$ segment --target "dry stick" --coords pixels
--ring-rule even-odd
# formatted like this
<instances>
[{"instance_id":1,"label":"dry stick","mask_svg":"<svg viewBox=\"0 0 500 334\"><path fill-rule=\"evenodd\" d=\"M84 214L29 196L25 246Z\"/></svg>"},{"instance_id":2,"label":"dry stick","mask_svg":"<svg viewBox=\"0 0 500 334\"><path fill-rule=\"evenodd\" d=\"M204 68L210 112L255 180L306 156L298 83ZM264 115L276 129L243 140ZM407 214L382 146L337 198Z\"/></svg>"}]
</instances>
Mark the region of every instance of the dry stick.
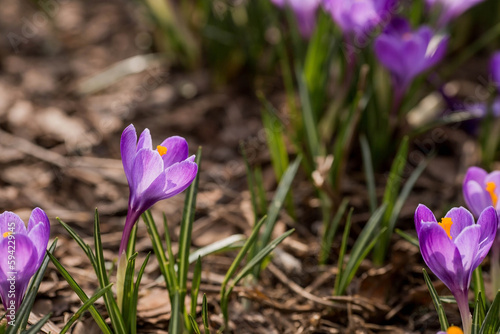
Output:
<instances>
[{"instance_id":1,"label":"dry stick","mask_svg":"<svg viewBox=\"0 0 500 334\"><path fill-rule=\"evenodd\" d=\"M337 309L345 310L347 307L344 305L326 300L310 293L288 278L286 274L279 270L274 264L270 263L267 268L273 275L290 289L304 298L313 302L330 308ZM362 311L364 307L361 305L354 304L353 309L357 311ZM342 302L346 302L350 305L356 300L352 299L343 299Z\"/></svg>"}]
</instances>

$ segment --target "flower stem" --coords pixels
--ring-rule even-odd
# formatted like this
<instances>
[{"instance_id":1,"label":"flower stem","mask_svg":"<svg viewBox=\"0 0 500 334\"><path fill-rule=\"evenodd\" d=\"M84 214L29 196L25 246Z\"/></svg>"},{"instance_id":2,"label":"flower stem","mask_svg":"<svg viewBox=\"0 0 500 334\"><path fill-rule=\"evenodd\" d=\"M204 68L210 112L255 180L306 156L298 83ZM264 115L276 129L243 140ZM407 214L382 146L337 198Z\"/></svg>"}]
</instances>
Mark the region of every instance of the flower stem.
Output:
<instances>
[{"instance_id":1,"label":"flower stem","mask_svg":"<svg viewBox=\"0 0 500 334\"><path fill-rule=\"evenodd\" d=\"M464 333L465 334L471 334L472 318L472 316L470 312L468 301L468 288L464 291L458 292L455 296L459 309L462 321L462 325Z\"/></svg>"}]
</instances>

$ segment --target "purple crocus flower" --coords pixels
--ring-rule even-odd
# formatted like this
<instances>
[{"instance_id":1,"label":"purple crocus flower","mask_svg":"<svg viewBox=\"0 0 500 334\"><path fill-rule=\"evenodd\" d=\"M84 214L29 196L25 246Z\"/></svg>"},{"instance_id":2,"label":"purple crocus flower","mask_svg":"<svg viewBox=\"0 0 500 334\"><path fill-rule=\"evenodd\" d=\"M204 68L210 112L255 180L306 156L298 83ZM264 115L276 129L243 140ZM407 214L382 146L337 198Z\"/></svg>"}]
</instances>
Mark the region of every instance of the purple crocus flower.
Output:
<instances>
[{"instance_id":1,"label":"purple crocus flower","mask_svg":"<svg viewBox=\"0 0 500 334\"><path fill-rule=\"evenodd\" d=\"M323 0L325 9L330 13L333 19L340 27L345 35L351 36L352 42L364 44L369 40L375 28L388 22L392 16L396 8L397 0Z\"/></svg>"},{"instance_id":2,"label":"purple crocus flower","mask_svg":"<svg viewBox=\"0 0 500 334\"><path fill-rule=\"evenodd\" d=\"M321 0L271 0L271 2L278 6L282 8L289 6L293 11L296 17L298 25L299 30L302 36L306 38L310 37L315 28L317 11L320 5Z\"/></svg>"},{"instance_id":3,"label":"purple crocus flower","mask_svg":"<svg viewBox=\"0 0 500 334\"><path fill-rule=\"evenodd\" d=\"M443 26L469 9L484 0L426 0L427 5L433 10L437 10L440 14L438 22L438 25Z\"/></svg>"},{"instance_id":4,"label":"purple crocus flower","mask_svg":"<svg viewBox=\"0 0 500 334\"><path fill-rule=\"evenodd\" d=\"M495 85L499 91L500 93L500 52L495 52L490 61L490 69L493 81Z\"/></svg>"},{"instance_id":5,"label":"purple crocus flower","mask_svg":"<svg viewBox=\"0 0 500 334\"><path fill-rule=\"evenodd\" d=\"M198 166L194 161L195 155L188 157L188 144L184 138L176 136L167 138L158 146L156 150L152 148L152 140L149 130L145 129L137 140L136 130L133 125L129 125L122 133L120 146L122 161L129 186L130 192L127 215L119 252L120 256L125 252L133 226L142 214L158 201L172 197L180 193L188 187L197 175Z\"/></svg>"},{"instance_id":6,"label":"purple crocus flower","mask_svg":"<svg viewBox=\"0 0 500 334\"><path fill-rule=\"evenodd\" d=\"M24 223L17 214L7 211L0 215L0 233L2 236L0 242L0 254L2 254L0 262L0 294L2 302L7 314L8 323L15 321L15 313L20 306L30 279L37 272L44 258L49 239L50 229L50 223L48 218L44 211L39 208L35 208L32 212L29 221L27 230Z\"/></svg>"},{"instance_id":7,"label":"purple crocus flower","mask_svg":"<svg viewBox=\"0 0 500 334\"><path fill-rule=\"evenodd\" d=\"M398 95L403 95L415 77L439 62L445 56L448 40L448 36L436 35L428 26L423 26L412 32L409 22L402 18L395 18L391 22L380 36L375 40L375 52L380 63L390 71L393 78L394 86Z\"/></svg>"},{"instance_id":8,"label":"purple crocus flower","mask_svg":"<svg viewBox=\"0 0 500 334\"><path fill-rule=\"evenodd\" d=\"M476 217L487 207L492 205L496 210L497 216L500 216L500 203L499 199L500 193L500 171L495 171L489 174L484 170L478 167L470 167L467 171L463 183L463 194L466 203ZM498 291L500 288L500 221L499 221L496 239L492 247L491 256L491 275L493 283L493 291Z\"/></svg>"},{"instance_id":9,"label":"purple crocus flower","mask_svg":"<svg viewBox=\"0 0 500 334\"><path fill-rule=\"evenodd\" d=\"M470 333L471 323L471 317L468 302L468 294L472 273L481 263L491 248L497 231L497 216L493 207L487 207L481 214L476 225L471 213L462 207L451 209L439 223L433 213L425 206L420 204L416 210L414 219L422 256L426 264L432 271L449 289L457 302L460 311L464 333Z\"/></svg>"}]
</instances>

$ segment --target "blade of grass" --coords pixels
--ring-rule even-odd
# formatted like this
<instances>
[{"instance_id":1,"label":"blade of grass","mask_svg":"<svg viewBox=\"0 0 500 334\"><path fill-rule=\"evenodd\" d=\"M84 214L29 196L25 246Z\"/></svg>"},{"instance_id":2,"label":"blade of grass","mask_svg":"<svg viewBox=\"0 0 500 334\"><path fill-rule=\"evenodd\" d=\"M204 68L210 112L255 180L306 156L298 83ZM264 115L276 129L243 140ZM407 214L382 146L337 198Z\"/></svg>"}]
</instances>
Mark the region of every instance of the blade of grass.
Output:
<instances>
[{"instance_id":1,"label":"blade of grass","mask_svg":"<svg viewBox=\"0 0 500 334\"><path fill-rule=\"evenodd\" d=\"M479 296L480 297L476 299L476 301L474 309L473 317L471 330L472 334L479 334L479 332L485 317L485 307L482 301L482 298Z\"/></svg>"},{"instance_id":2,"label":"blade of grass","mask_svg":"<svg viewBox=\"0 0 500 334\"><path fill-rule=\"evenodd\" d=\"M51 317L52 313L50 313L46 315L41 319L34 325L30 328L22 333L23 334L35 334L39 333L41 329L49 319Z\"/></svg>"},{"instance_id":3,"label":"blade of grass","mask_svg":"<svg viewBox=\"0 0 500 334\"><path fill-rule=\"evenodd\" d=\"M424 279L428 288L435 307L438 314L438 316L442 331L446 331L448 329L449 325L444 309L437 293L425 269L422 269L424 277Z\"/></svg>"},{"instance_id":4,"label":"blade of grass","mask_svg":"<svg viewBox=\"0 0 500 334\"><path fill-rule=\"evenodd\" d=\"M190 264L195 263L200 256L202 258L208 255L220 252L227 250L232 250L237 249L242 247L243 243L246 239L246 236L241 234L236 234L215 242L202 248L198 249L190 254L189 261Z\"/></svg>"},{"instance_id":5,"label":"blade of grass","mask_svg":"<svg viewBox=\"0 0 500 334\"><path fill-rule=\"evenodd\" d=\"M140 284L147 264L149 260L151 253L148 253L138 273L134 287L133 297L130 304L129 318L130 324L130 334L136 334L137 330L137 312L138 296Z\"/></svg>"},{"instance_id":6,"label":"blade of grass","mask_svg":"<svg viewBox=\"0 0 500 334\"><path fill-rule=\"evenodd\" d=\"M83 303L87 302L89 299L84 291L63 266L51 253L47 252L48 256L56 268L71 288L77 295ZM89 311L99 327L104 334L112 334L112 332L106 323L105 320L96 308L92 304L89 308Z\"/></svg>"},{"instance_id":7,"label":"blade of grass","mask_svg":"<svg viewBox=\"0 0 500 334\"><path fill-rule=\"evenodd\" d=\"M189 314L188 317L189 317L189 321L191 325L191 327L196 334L201 334L200 330L195 320L191 314Z\"/></svg>"},{"instance_id":8,"label":"blade of grass","mask_svg":"<svg viewBox=\"0 0 500 334\"><path fill-rule=\"evenodd\" d=\"M94 302L98 300L101 297L108 291L110 290L113 284L109 284L109 285L95 293L91 298L84 302L82 306L78 309L76 313L74 313L66 324L62 329L60 333L61 334L63 334L67 332L71 327L80 317L84 312L92 306L93 307Z\"/></svg>"},{"instance_id":9,"label":"blade of grass","mask_svg":"<svg viewBox=\"0 0 500 334\"><path fill-rule=\"evenodd\" d=\"M202 320L205 334L210 334L210 328L208 318L208 304L206 296L206 294L203 295L202 312Z\"/></svg>"},{"instance_id":10,"label":"blade of grass","mask_svg":"<svg viewBox=\"0 0 500 334\"><path fill-rule=\"evenodd\" d=\"M409 242L413 245L417 247L419 247L419 244L418 239L412 236L401 230L396 228L395 231L396 233Z\"/></svg>"},{"instance_id":11,"label":"blade of grass","mask_svg":"<svg viewBox=\"0 0 500 334\"><path fill-rule=\"evenodd\" d=\"M376 188L374 173L370 147L367 140L365 135L360 135L360 142L362 153L363 163L368 191L368 195L370 207L370 211L374 213L377 207L377 203Z\"/></svg>"},{"instance_id":12,"label":"blade of grass","mask_svg":"<svg viewBox=\"0 0 500 334\"><path fill-rule=\"evenodd\" d=\"M102 243L101 239L100 224L98 213L96 209L94 220L94 233L95 261L96 261L95 266L97 270L96 274L101 288L108 286L110 284L108 276L106 272ZM122 317L118 306L113 296L114 295L109 289L104 295L104 301L116 334L127 334L125 327L124 321Z\"/></svg>"},{"instance_id":13,"label":"blade of grass","mask_svg":"<svg viewBox=\"0 0 500 334\"><path fill-rule=\"evenodd\" d=\"M339 255L337 267L338 267L338 270L334 285L334 295L339 296L341 293L340 288L340 281L343 276L344 268L344 258L346 253L351 226L351 219L353 211L353 208L351 208L348 215L344 229Z\"/></svg>"},{"instance_id":14,"label":"blade of grass","mask_svg":"<svg viewBox=\"0 0 500 334\"><path fill-rule=\"evenodd\" d=\"M326 264L333 242L334 237L341 219L343 216L347 207L349 200L348 199L344 199L338 209L335 215L323 233L323 237L322 244L320 252L319 260L319 264L323 265Z\"/></svg>"},{"instance_id":15,"label":"blade of grass","mask_svg":"<svg viewBox=\"0 0 500 334\"><path fill-rule=\"evenodd\" d=\"M497 334L500 330L500 289L497 293L495 298L490 308L487 313L482 326L479 332L481 334Z\"/></svg>"}]
</instances>

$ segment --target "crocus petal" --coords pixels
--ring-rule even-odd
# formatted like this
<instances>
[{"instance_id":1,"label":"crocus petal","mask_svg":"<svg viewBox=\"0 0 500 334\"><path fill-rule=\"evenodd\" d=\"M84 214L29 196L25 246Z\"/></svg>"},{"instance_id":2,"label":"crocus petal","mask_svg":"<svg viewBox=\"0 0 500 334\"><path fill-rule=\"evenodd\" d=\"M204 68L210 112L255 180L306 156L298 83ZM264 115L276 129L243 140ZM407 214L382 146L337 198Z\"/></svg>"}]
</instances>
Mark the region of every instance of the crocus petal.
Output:
<instances>
[{"instance_id":1,"label":"crocus petal","mask_svg":"<svg viewBox=\"0 0 500 334\"><path fill-rule=\"evenodd\" d=\"M183 191L189 186L196 176L198 168L197 164L193 162L189 161L185 161L173 165L166 170L165 169L166 178L167 182L165 190L165 198L171 197Z\"/></svg>"},{"instance_id":2,"label":"crocus petal","mask_svg":"<svg viewBox=\"0 0 500 334\"><path fill-rule=\"evenodd\" d=\"M424 205L420 203L415 212L414 219L417 234L419 234L422 222L434 222L438 223L434 215L431 210Z\"/></svg>"},{"instance_id":3,"label":"crocus petal","mask_svg":"<svg viewBox=\"0 0 500 334\"><path fill-rule=\"evenodd\" d=\"M18 215L17 215L12 212L6 211L0 215L0 232L1 236L0 237L5 235L5 233L25 234L27 233L26 228L24 222L20 219Z\"/></svg>"},{"instance_id":4,"label":"crocus petal","mask_svg":"<svg viewBox=\"0 0 500 334\"><path fill-rule=\"evenodd\" d=\"M131 177L131 181L130 187L135 191L134 196L140 196L151 184L163 171L163 161L159 153L150 149L141 149L137 154L134 161L133 166L133 174Z\"/></svg>"},{"instance_id":5,"label":"crocus petal","mask_svg":"<svg viewBox=\"0 0 500 334\"><path fill-rule=\"evenodd\" d=\"M131 177L132 173L131 172L135 156L137 149L137 136L136 132L135 127L131 124L123 131L120 142L120 150L121 154L122 162L127 180L130 185L131 182Z\"/></svg>"},{"instance_id":6,"label":"crocus petal","mask_svg":"<svg viewBox=\"0 0 500 334\"><path fill-rule=\"evenodd\" d=\"M467 171L464 178L464 184L468 183L470 181L475 181L480 184L484 184L484 181L488 173L483 169L478 167L470 167Z\"/></svg>"},{"instance_id":7,"label":"crocus petal","mask_svg":"<svg viewBox=\"0 0 500 334\"><path fill-rule=\"evenodd\" d=\"M461 281L457 276L457 280L461 282L464 289L469 286L472 272L475 268L475 264L479 247L479 242L481 234L481 226L476 225L466 227L458 237L454 241L457 248L461 255L463 270L463 275Z\"/></svg>"},{"instance_id":8,"label":"crocus petal","mask_svg":"<svg viewBox=\"0 0 500 334\"><path fill-rule=\"evenodd\" d=\"M32 212L29 220L28 229L28 235L31 240L37 251L38 256L37 263L37 267L40 265L45 255L47 245L49 240L50 234L50 222L47 216L44 211L39 208L35 208Z\"/></svg>"},{"instance_id":9,"label":"crocus petal","mask_svg":"<svg viewBox=\"0 0 500 334\"><path fill-rule=\"evenodd\" d=\"M464 272L460 253L453 242L448 236L442 227L435 223L431 223L423 222L420 229L419 238L419 243L422 256L426 264L437 277L449 288L452 293L455 293L461 289L462 280L457 281L457 276Z\"/></svg>"},{"instance_id":10,"label":"crocus petal","mask_svg":"<svg viewBox=\"0 0 500 334\"><path fill-rule=\"evenodd\" d=\"M493 171L486 176L484 182L485 187L489 182L493 182L495 184L495 188L494 193L499 197L497 198L500 199L500 175L500 171ZM498 199L495 208L497 209L500 208L500 200L499 201ZM494 204L491 200L491 195L488 193L490 200L490 205L494 205Z\"/></svg>"},{"instance_id":11,"label":"crocus petal","mask_svg":"<svg viewBox=\"0 0 500 334\"><path fill-rule=\"evenodd\" d=\"M500 91L500 52L495 52L492 57L490 61L490 71L492 75L492 79L498 90Z\"/></svg>"},{"instance_id":12,"label":"crocus petal","mask_svg":"<svg viewBox=\"0 0 500 334\"><path fill-rule=\"evenodd\" d=\"M151 150L152 148L152 140L151 135L149 129L145 128L147 129L144 129L140 136L138 141L137 146L136 152L138 152L142 149L147 149Z\"/></svg>"},{"instance_id":13,"label":"crocus petal","mask_svg":"<svg viewBox=\"0 0 500 334\"><path fill-rule=\"evenodd\" d=\"M173 136L164 140L160 145L167 148L167 153L162 156L163 161L165 169L169 167L175 163L183 161L187 158L189 153L188 149L188 145L187 141L183 138L178 136Z\"/></svg>"},{"instance_id":14,"label":"crocus petal","mask_svg":"<svg viewBox=\"0 0 500 334\"><path fill-rule=\"evenodd\" d=\"M497 228L498 224L498 217L494 208L490 206L483 211L480 216L478 220L477 225L481 227L481 233L479 241L479 248L476 259L474 265L476 267L483 261L495 241L495 237L498 232Z\"/></svg>"},{"instance_id":15,"label":"crocus petal","mask_svg":"<svg viewBox=\"0 0 500 334\"><path fill-rule=\"evenodd\" d=\"M488 207L491 203L491 198L489 194L485 191L485 187L475 181L470 181L465 183L463 187L464 198L468 206L472 211L477 218L484 208Z\"/></svg>"},{"instance_id":16,"label":"crocus petal","mask_svg":"<svg viewBox=\"0 0 500 334\"><path fill-rule=\"evenodd\" d=\"M474 218L470 212L462 207L459 208L453 208L444 216L451 219L453 223L450 230L450 235L452 236L452 240L454 240L466 227L474 225Z\"/></svg>"}]
</instances>

